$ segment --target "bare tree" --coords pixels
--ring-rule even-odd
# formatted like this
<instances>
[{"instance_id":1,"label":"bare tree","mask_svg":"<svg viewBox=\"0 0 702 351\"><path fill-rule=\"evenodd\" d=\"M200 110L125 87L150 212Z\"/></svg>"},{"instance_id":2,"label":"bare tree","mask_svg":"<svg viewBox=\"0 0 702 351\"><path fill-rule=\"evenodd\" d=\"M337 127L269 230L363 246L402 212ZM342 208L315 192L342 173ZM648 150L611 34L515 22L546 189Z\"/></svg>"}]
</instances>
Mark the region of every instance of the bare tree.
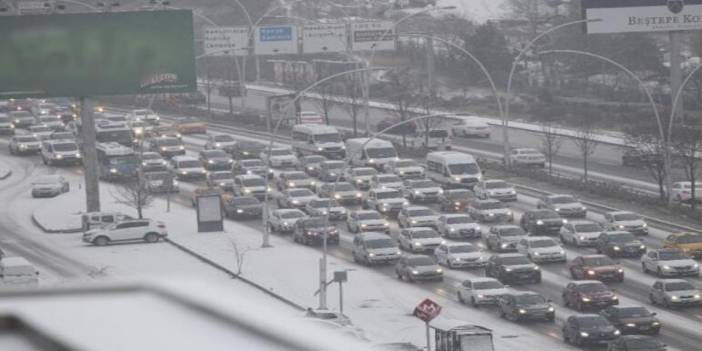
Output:
<instances>
[{"instance_id":1,"label":"bare tree","mask_svg":"<svg viewBox=\"0 0 702 351\"><path fill-rule=\"evenodd\" d=\"M541 150L546 157L548 164L548 172L550 176L552 173L552 168L553 160L558 154L562 145L563 139L557 134L556 129L550 122L543 122L541 125Z\"/></svg>"},{"instance_id":2,"label":"bare tree","mask_svg":"<svg viewBox=\"0 0 702 351\"><path fill-rule=\"evenodd\" d=\"M251 249L250 247L240 248L238 244L232 239L231 244L234 251L234 255L236 267L236 277L241 275L246 255Z\"/></svg>"},{"instance_id":3,"label":"bare tree","mask_svg":"<svg viewBox=\"0 0 702 351\"><path fill-rule=\"evenodd\" d=\"M599 143L594 138L596 131L592 122L586 119L580 123L580 124L575 131L575 135L572 141L580 152L583 162L583 171L584 173L583 180L586 184L588 181L588 162L590 157L595 151Z\"/></svg>"},{"instance_id":4,"label":"bare tree","mask_svg":"<svg viewBox=\"0 0 702 351\"><path fill-rule=\"evenodd\" d=\"M335 96L334 93L335 88L333 83L329 82L321 85L315 92L319 95L319 99L311 99L315 104L322 112L325 122L325 124L330 125L330 114L333 107L335 103L334 100Z\"/></svg>"},{"instance_id":5,"label":"bare tree","mask_svg":"<svg viewBox=\"0 0 702 351\"><path fill-rule=\"evenodd\" d=\"M420 87L420 92L417 98L418 103L423 111L424 115L428 115L432 114L432 109L433 109L440 105L441 100L436 90L432 88L425 88L423 83L417 83ZM430 118L424 118L421 122L424 133L424 145L429 146L430 131L443 123L443 118L437 117Z\"/></svg>"},{"instance_id":6,"label":"bare tree","mask_svg":"<svg viewBox=\"0 0 702 351\"><path fill-rule=\"evenodd\" d=\"M630 123L628 128L625 129L627 145L631 147L634 152L633 156L639 159L638 164L645 168L651 177L655 180L659 187L659 195L661 200L667 199L665 186L666 174L666 168L663 159L665 148L664 143L660 136L658 128L655 123L647 123L639 121L636 123Z\"/></svg>"},{"instance_id":7,"label":"bare tree","mask_svg":"<svg viewBox=\"0 0 702 351\"><path fill-rule=\"evenodd\" d=\"M702 153L702 130L699 126L681 125L674 130L674 136L671 141L677 157L680 159L688 181L691 181L690 198L690 204L694 210L697 206L696 189L697 174L699 169L699 154Z\"/></svg>"},{"instance_id":8,"label":"bare tree","mask_svg":"<svg viewBox=\"0 0 702 351\"><path fill-rule=\"evenodd\" d=\"M401 69L389 71L386 76L388 82L387 87L386 96L395 106L395 112L401 122L408 120L412 115L411 109L416 105L416 96L417 88L416 84L417 80L413 76L413 74L409 68L401 68ZM407 147L406 137L406 133L402 133L402 139L403 147ZM406 126L402 126L401 130L407 130Z\"/></svg>"},{"instance_id":9,"label":"bare tree","mask_svg":"<svg viewBox=\"0 0 702 351\"><path fill-rule=\"evenodd\" d=\"M148 208L152 203L155 198L149 190L145 178L140 173L136 178L116 185L112 194L116 203L127 206L136 210L139 219L143 219L143 209Z\"/></svg>"},{"instance_id":10,"label":"bare tree","mask_svg":"<svg viewBox=\"0 0 702 351\"><path fill-rule=\"evenodd\" d=\"M357 138L358 132L358 116L362 109L362 104L363 96L360 82L356 73L349 79L344 80L342 84L343 95L343 108L348 114L351 117L353 126L353 136Z\"/></svg>"}]
</instances>

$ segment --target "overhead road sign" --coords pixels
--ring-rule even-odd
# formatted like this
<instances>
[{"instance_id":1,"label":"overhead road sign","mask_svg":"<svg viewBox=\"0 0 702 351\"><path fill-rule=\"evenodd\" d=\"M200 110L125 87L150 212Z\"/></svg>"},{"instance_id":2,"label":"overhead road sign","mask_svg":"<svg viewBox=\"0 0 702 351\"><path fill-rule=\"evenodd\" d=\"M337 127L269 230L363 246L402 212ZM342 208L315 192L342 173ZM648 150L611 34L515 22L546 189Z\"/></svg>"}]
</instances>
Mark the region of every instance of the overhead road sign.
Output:
<instances>
[{"instance_id":1,"label":"overhead road sign","mask_svg":"<svg viewBox=\"0 0 702 351\"><path fill-rule=\"evenodd\" d=\"M269 55L292 54L299 54L298 41L298 28L294 25L276 25L274 26L266 26L256 27L254 47L255 53L257 55Z\"/></svg>"},{"instance_id":2,"label":"overhead road sign","mask_svg":"<svg viewBox=\"0 0 702 351\"><path fill-rule=\"evenodd\" d=\"M378 51L387 50L396 50L396 32L394 23L390 22L365 22L361 23L351 23L351 49L354 51L363 51L374 50Z\"/></svg>"},{"instance_id":3,"label":"overhead road sign","mask_svg":"<svg viewBox=\"0 0 702 351\"><path fill-rule=\"evenodd\" d=\"M231 56L243 56L248 55L249 39L249 28L245 26L235 27L223 27L209 26L204 28L204 51L207 56L220 56L224 55Z\"/></svg>"},{"instance_id":4,"label":"overhead road sign","mask_svg":"<svg viewBox=\"0 0 702 351\"><path fill-rule=\"evenodd\" d=\"M347 31L347 25L343 24L316 24L304 25L302 28L302 52L306 54L332 52L336 53L346 51L348 46Z\"/></svg>"},{"instance_id":5,"label":"overhead road sign","mask_svg":"<svg viewBox=\"0 0 702 351\"><path fill-rule=\"evenodd\" d=\"M584 19L595 20L586 24L587 33L591 34L608 33L648 32L698 30L702 29L702 0L582 0L582 10Z\"/></svg>"}]
</instances>

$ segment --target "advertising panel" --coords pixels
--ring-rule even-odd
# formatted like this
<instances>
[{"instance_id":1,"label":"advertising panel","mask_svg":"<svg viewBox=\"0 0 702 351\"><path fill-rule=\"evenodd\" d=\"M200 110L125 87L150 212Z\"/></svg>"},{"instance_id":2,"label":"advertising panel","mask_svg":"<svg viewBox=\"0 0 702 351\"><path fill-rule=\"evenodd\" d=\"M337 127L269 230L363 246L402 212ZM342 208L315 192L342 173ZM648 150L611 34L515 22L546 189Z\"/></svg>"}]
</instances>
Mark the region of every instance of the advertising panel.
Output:
<instances>
[{"instance_id":1,"label":"advertising panel","mask_svg":"<svg viewBox=\"0 0 702 351\"><path fill-rule=\"evenodd\" d=\"M697 30L702 29L702 0L582 0L582 8L584 19L595 20L586 24L588 34L611 33L647 32Z\"/></svg>"}]
</instances>

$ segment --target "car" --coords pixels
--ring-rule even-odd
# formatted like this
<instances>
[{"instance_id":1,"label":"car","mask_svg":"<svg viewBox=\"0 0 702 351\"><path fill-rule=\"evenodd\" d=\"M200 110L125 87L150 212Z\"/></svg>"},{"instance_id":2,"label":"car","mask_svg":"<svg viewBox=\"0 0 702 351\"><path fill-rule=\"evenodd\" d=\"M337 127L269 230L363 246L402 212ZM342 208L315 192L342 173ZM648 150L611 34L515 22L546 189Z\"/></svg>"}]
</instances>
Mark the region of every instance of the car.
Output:
<instances>
[{"instance_id":1,"label":"car","mask_svg":"<svg viewBox=\"0 0 702 351\"><path fill-rule=\"evenodd\" d=\"M56 104L47 102L41 102L31 107L31 112L36 116L48 115L52 113L56 110L57 106Z\"/></svg>"},{"instance_id":2,"label":"car","mask_svg":"<svg viewBox=\"0 0 702 351\"><path fill-rule=\"evenodd\" d=\"M259 156L263 151L268 150L268 146L269 145L254 141L242 140L237 143L233 149L232 156L236 159L251 159Z\"/></svg>"},{"instance_id":3,"label":"car","mask_svg":"<svg viewBox=\"0 0 702 351\"><path fill-rule=\"evenodd\" d=\"M416 161L412 159L399 159L395 160L391 160L386 164L384 166L384 172L386 173L393 174L405 180L408 179L423 179L425 176L424 168Z\"/></svg>"},{"instance_id":4,"label":"car","mask_svg":"<svg viewBox=\"0 0 702 351\"><path fill-rule=\"evenodd\" d=\"M239 175L234 177L234 194L240 196L244 196L249 195L253 196L262 201L266 198L266 194L270 194L272 190L267 184L266 180L260 176L254 175Z\"/></svg>"},{"instance_id":5,"label":"car","mask_svg":"<svg viewBox=\"0 0 702 351\"><path fill-rule=\"evenodd\" d=\"M567 262L567 256L565 250L553 239L549 237L529 236L529 237L521 239L516 245L517 252L526 255L531 261L536 263L555 262Z\"/></svg>"},{"instance_id":6,"label":"car","mask_svg":"<svg viewBox=\"0 0 702 351\"><path fill-rule=\"evenodd\" d=\"M480 181L473 187L473 191L476 197L480 199L494 199L502 201L517 201L517 193L512 185L502 180L496 179L484 180Z\"/></svg>"},{"instance_id":7,"label":"car","mask_svg":"<svg viewBox=\"0 0 702 351\"><path fill-rule=\"evenodd\" d=\"M32 135L15 135L9 140L8 147L10 154L15 155L20 155L37 154L41 152L42 143L38 138Z\"/></svg>"},{"instance_id":8,"label":"car","mask_svg":"<svg viewBox=\"0 0 702 351\"><path fill-rule=\"evenodd\" d=\"M233 161L230 156L221 150L203 150L199 152L199 159L205 169L209 171L216 171L221 170L232 171Z\"/></svg>"},{"instance_id":9,"label":"car","mask_svg":"<svg viewBox=\"0 0 702 351\"><path fill-rule=\"evenodd\" d=\"M175 138L182 141L182 134L175 128L171 126L156 126L151 129L151 133L153 138Z\"/></svg>"},{"instance_id":10,"label":"car","mask_svg":"<svg viewBox=\"0 0 702 351\"><path fill-rule=\"evenodd\" d=\"M382 232L388 234L390 233L390 225L382 216L378 211L372 210L360 210L358 211L351 211L347 217L347 227L350 233L371 232Z\"/></svg>"},{"instance_id":11,"label":"car","mask_svg":"<svg viewBox=\"0 0 702 351\"><path fill-rule=\"evenodd\" d=\"M320 162L319 169L318 178L325 182L335 182L345 180L344 175L346 167L345 161L330 160Z\"/></svg>"},{"instance_id":12,"label":"car","mask_svg":"<svg viewBox=\"0 0 702 351\"><path fill-rule=\"evenodd\" d=\"M133 120L139 121L143 121L153 125L158 125L160 122L160 116L151 110L149 109L136 109L127 114L127 118Z\"/></svg>"},{"instance_id":13,"label":"car","mask_svg":"<svg viewBox=\"0 0 702 351\"><path fill-rule=\"evenodd\" d=\"M198 187L193 190L190 196L191 202L192 207L198 207L198 197L205 196L219 196L222 201L222 207L226 201L234 195L230 193L225 192L222 188L216 187Z\"/></svg>"},{"instance_id":14,"label":"car","mask_svg":"<svg viewBox=\"0 0 702 351\"><path fill-rule=\"evenodd\" d=\"M701 294L700 290L687 281L682 279L662 279L654 282L649 292L649 299L652 304L657 305L661 305L667 308L685 306L699 306L701 302L700 294Z\"/></svg>"},{"instance_id":15,"label":"car","mask_svg":"<svg viewBox=\"0 0 702 351\"><path fill-rule=\"evenodd\" d=\"M77 143L75 136L72 132L64 131L55 131L46 139L49 140L69 140Z\"/></svg>"},{"instance_id":16,"label":"car","mask_svg":"<svg viewBox=\"0 0 702 351\"><path fill-rule=\"evenodd\" d=\"M312 189L316 187L317 183L314 179L310 177L305 173L301 171L286 171L278 174L278 177L276 182L276 186L278 190L284 190L290 188L305 188Z\"/></svg>"},{"instance_id":17,"label":"car","mask_svg":"<svg viewBox=\"0 0 702 351\"><path fill-rule=\"evenodd\" d=\"M362 204L363 209L373 209L385 215L396 216L404 206L409 205L409 203L403 196L401 190L390 188L384 189L370 189L367 197Z\"/></svg>"},{"instance_id":18,"label":"car","mask_svg":"<svg viewBox=\"0 0 702 351\"><path fill-rule=\"evenodd\" d=\"M433 253L435 248L445 242L433 228L427 227L415 227L411 228L406 228L401 230L397 238L399 247L410 252L429 252Z\"/></svg>"},{"instance_id":19,"label":"car","mask_svg":"<svg viewBox=\"0 0 702 351\"><path fill-rule=\"evenodd\" d=\"M231 135L225 134L210 134L204 146L204 150L221 150L228 153L232 153L237 144L237 140L234 139Z\"/></svg>"},{"instance_id":20,"label":"car","mask_svg":"<svg viewBox=\"0 0 702 351\"><path fill-rule=\"evenodd\" d=\"M650 150L642 150L634 148L626 148L622 154L621 162L623 166L628 167L642 167L646 165L657 164L663 164L663 155L659 153L648 151Z\"/></svg>"},{"instance_id":21,"label":"car","mask_svg":"<svg viewBox=\"0 0 702 351\"><path fill-rule=\"evenodd\" d=\"M574 197L572 195L557 194L553 195L548 195L541 198L537 204L537 209L546 209L556 211L561 217L568 218L585 218L587 214L587 208Z\"/></svg>"},{"instance_id":22,"label":"car","mask_svg":"<svg viewBox=\"0 0 702 351\"><path fill-rule=\"evenodd\" d=\"M486 266L488 258L488 256L476 246L469 243L442 243L434 251L434 255L438 264L443 265L451 269L470 268L481 268Z\"/></svg>"},{"instance_id":23,"label":"car","mask_svg":"<svg viewBox=\"0 0 702 351\"><path fill-rule=\"evenodd\" d=\"M186 154L185 146L180 139L173 137L157 137L148 140L147 144L148 146L146 150L159 153L162 157L167 158L171 158L175 156L181 155L181 156Z\"/></svg>"},{"instance_id":24,"label":"car","mask_svg":"<svg viewBox=\"0 0 702 351\"><path fill-rule=\"evenodd\" d=\"M555 309L549 301L538 293L526 291L512 291L499 297L497 305L500 317L516 322L531 320L544 320L550 322L555 322Z\"/></svg>"},{"instance_id":25,"label":"car","mask_svg":"<svg viewBox=\"0 0 702 351\"><path fill-rule=\"evenodd\" d=\"M609 343L608 347L606 351L666 351L667 349L665 344L658 340L650 336L630 335L625 335Z\"/></svg>"},{"instance_id":26,"label":"car","mask_svg":"<svg viewBox=\"0 0 702 351\"><path fill-rule=\"evenodd\" d=\"M663 243L663 247L668 248L677 248L682 250L689 256L696 259L702 258L702 234L690 232L679 232L677 233L673 233L668 236Z\"/></svg>"},{"instance_id":27,"label":"car","mask_svg":"<svg viewBox=\"0 0 702 351\"><path fill-rule=\"evenodd\" d=\"M208 124L200 119L191 117L188 117L174 121L174 126L179 133L183 135L190 134L206 134L207 132Z\"/></svg>"},{"instance_id":28,"label":"car","mask_svg":"<svg viewBox=\"0 0 702 351\"><path fill-rule=\"evenodd\" d=\"M148 137L153 137L153 127L146 122L142 121L130 121L126 123L130 129L131 128L132 132L137 139L143 140Z\"/></svg>"},{"instance_id":29,"label":"car","mask_svg":"<svg viewBox=\"0 0 702 351\"><path fill-rule=\"evenodd\" d=\"M471 196L471 192L466 189L445 189L443 193L439 195L439 207L441 211L448 212L455 212L459 213L464 212L468 205L470 201Z\"/></svg>"},{"instance_id":30,"label":"car","mask_svg":"<svg viewBox=\"0 0 702 351\"><path fill-rule=\"evenodd\" d=\"M389 174L377 174L372 177L370 183L370 188L375 189L384 189L382 188L388 189L388 188L401 190L402 192L404 189L404 184L401 178L395 175Z\"/></svg>"},{"instance_id":31,"label":"car","mask_svg":"<svg viewBox=\"0 0 702 351\"><path fill-rule=\"evenodd\" d=\"M267 221L268 231L271 233L289 233L293 231L295 224L298 220L303 218L307 218L307 215L299 209L277 209L272 211L268 217L267 215Z\"/></svg>"},{"instance_id":32,"label":"car","mask_svg":"<svg viewBox=\"0 0 702 351\"><path fill-rule=\"evenodd\" d=\"M685 254L684 250L678 249L664 248L660 249L650 250L642 256L641 261L642 269L644 273L653 273L660 277L671 276L699 276L700 270L699 264Z\"/></svg>"},{"instance_id":33,"label":"car","mask_svg":"<svg viewBox=\"0 0 702 351\"><path fill-rule=\"evenodd\" d=\"M148 243L154 243L167 237L168 234L165 223L148 219L131 219L129 220L123 220L113 224L87 231L82 235L82 242L89 243L98 246L103 246L114 243L133 241L144 241Z\"/></svg>"},{"instance_id":34,"label":"car","mask_svg":"<svg viewBox=\"0 0 702 351\"><path fill-rule=\"evenodd\" d=\"M562 327L562 334L565 342L577 346L605 343L609 342L618 338L621 334L620 330L610 323L607 319L600 315L596 314L584 314L580 315L573 315L568 317Z\"/></svg>"},{"instance_id":35,"label":"car","mask_svg":"<svg viewBox=\"0 0 702 351\"><path fill-rule=\"evenodd\" d=\"M36 123L36 119L34 117L30 112L22 110L17 111L12 111L8 112L8 116L15 128L28 128Z\"/></svg>"},{"instance_id":36,"label":"car","mask_svg":"<svg viewBox=\"0 0 702 351\"><path fill-rule=\"evenodd\" d=\"M568 268L572 279L585 280L616 281L623 282L625 273L621 265L613 260L609 257L604 255L599 254L597 255L584 255L575 257L568 265Z\"/></svg>"},{"instance_id":37,"label":"car","mask_svg":"<svg viewBox=\"0 0 702 351\"><path fill-rule=\"evenodd\" d=\"M559 214L554 211L541 209L543 210L531 210L523 213L520 222L520 226L531 235L554 235L559 234L562 226L568 222L568 220L561 218Z\"/></svg>"},{"instance_id":38,"label":"car","mask_svg":"<svg viewBox=\"0 0 702 351\"><path fill-rule=\"evenodd\" d=\"M226 200L223 207L226 217L236 219L242 219L261 218L263 209L263 204L256 198L252 196L235 196Z\"/></svg>"},{"instance_id":39,"label":"car","mask_svg":"<svg viewBox=\"0 0 702 351\"><path fill-rule=\"evenodd\" d=\"M492 226L488 232L485 238L486 245L488 249L497 252L516 252L516 246L518 242L527 237L527 233L521 228L515 225L499 225L495 226Z\"/></svg>"},{"instance_id":40,"label":"car","mask_svg":"<svg viewBox=\"0 0 702 351\"><path fill-rule=\"evenodd\" d=\"M491 127L487 122L466 116L456 116L452 118L456 120L451 126L452 133L456 136L471 137L475 137L490 138L491 134Z\"/></svg>"},{"instance_id":41,"label":"car","mask_svg":"<svg viewBox=\"0 0 702 351\"><path fill-rule=\"evenodd\" d=\"M646 246L631 233L622 231L601 232L595 247L598 254L601 253L611 257L629 257L640 258L646 251Z\"/></svg>"},{"instance_id":42,"label":"car","mask_svg":"<svg viewBox=\"0 0 702 351\"><path fill-rule=\"evenodd\" d=\"M689 203L693 201L692 190L692 183L688 181L686 182L675 182L672 187L671 194L672 198L676 201L682 203ZM702 196L697 190L702 188L702 182L695 182L695 190L696 190L694 198L695 202L699 202Z\"/></svg>"},{"instance_id":43,"label":"car","mask_svg":"<svg viewBox=\"0 0 702 351\"><path fill-rule=\"evenodd\" d=\"M308 156L303 156L299 159L298 170L305 172L312 177L317 177L320 172L320 164L325 161L327 161L326 157L319 155L306 155Z\"/></svg>"},{"instance_id":44,"label":"car","mask_svg":"<svg viewBox=\"0 0 702 351\"><path fill-rule=\"evenodd\" d=\"M50 166L59 165L78 165L82 164L83 158L78 146L74 141L66 140L48 140L42 143L41 155L43 163Z\"/></svg>"},{"instance_id":45,"label":"car","mask_svg":"<svg viewBox=\"0 0 702 351\"><path fill-rule=\"evenodd\" d=\"M159 153L155 152L143 152L138 154L141 161L141 168L142 172L164 171L168 171L168 163Z\"/></svg>"},{"instance_id":46,"label":"car","mask_svg":"<svg viewBox=\"0 0 702 351\"><path fill-rule=\"evenodd\" d=\"M339 244L339 233L336 227L330 223L326 218L320 217L309 217L307 218L302 218L296 221L292 236L293 236L293 241L307 245L318 244L322 244L326 236L327 244Z\"/></svg>"},{"instance_id":47,"label":"car","mask_svg":"<svg viewBox=\"0 0 702 351\"><path fill-rule=\"evenodd\" d=\"M486 278L481 277L464 280L458 287L458 291L457 293L459 302L464 303L470 302L473 307L478 307L482 305L496 305L500 297L511 292L509 288L494 278Z\"/></svg>"},{"instance_id":48,"label":"car","mask_svg":"<svg viewBox=\"0 0 702 351\"><path fill-rule=\"evenodd\" d=\"M565 306L574 308L579 311L583 311L593 309L602 309L610 306L619 304L619 298L609 287L600 281L596 280L581 280L579 281L572 281L567 284L562 293L562 298Z\"/></svg>"},{"instance_id":49,"label":"car","mask_svg":"<svg viewBox=\"0 0 702 351\"><path fill-rule=\"evenodd\" d=\"M49 127L42 125L37 124L29 127L29 133L39 139L42 140L48 139L50 135L55 131Z\"/></svg>"},{"instance_id":50,"label":"car","mask_svg":"<svg viewBox=\"0 0 702 351\"><path fill-rule=\"evenodd\" d=\"M236 175L258 175L258 176L271 179L274 175L273 170L269 169L262 160L258 159L241 159L236 161L235 161L232 168L232 172Z\"/></svg>"},{"instance_id":51,"label":"car","mask_svg":"<svg viewBox=\"0 0 702 351\"><path fill-rule=\"evenodd\" d=\"M639 306L612 306L600 311L600 315L605 318L624 335L639 334L654 335L658 335L662 326L660 321L655 317L657 313L648 311L645 307Z\"/></svg>"},{"instance_id":52,"label":"car","mask_svg":"<svg viewBox=\"0 0 702 351\"><path fill-rule=\"evenodd\" d=\"M277 200L277 204L279 208L296 208L300 209L305 207L307 203L313 200L319 199L319 197L309 189L301 188L293 188L282 191L280 195Z\"/></svg>"},{"instance_id":53,"label":"car","mask_svg":"<svg viewBox=\"0 0 702 351\"><path fill-rule=\"evenodd\" d=\"M371 232L356 234L352 244L352 256L355 262L361 262L367 265L392 263L396 263L400 258L402 254L397 245L390 237L383 233Z\"/></svg>"},{"instance_id":54,"label":"car","mask_svg":"<svg viewBox=\"0 0 702 351\"><path fill-rule=\"evenodd\" d=\"M50 129L55 132L56 131L65 131L65 125L61 119L58 115L45 115L37 117L37 124L42 125Z\"/></svg>"},{"instance_id":55,"label":"car","mask_svg":"<svg viewBox=\"0 0 702 351\"><path fill-rule=\"evenodd\" d=\"M467 213L474 219L480 222L513 222L514 219L514 215L510 208L501 201L492 199L488 199L486 200L475 200L471 201L466 209Z\"/></svg>"},{"instance_id":56,"label":"car","mask_svg":"<svg viewBox=\"0 0 702 351\"><path fill-rule=\"evenodd\" d=\"M295 168L300 164L297 158L294 154L292 149L287 147L275 147L270 150L262 150L259 156L262 161L266 164L274 168Z\"/></svg>"},{"instance_id":57,"label":"car","mask_svg":"<svg viewBox=\"0 0 702 351\"><path fill-rule=\"evenodd\" d=\"M33 198L44 197L54 197L67 192L70 190L70 186L67 180L62 175L42 175L32 179L32 185L31 194Z\"/></svg>"},{"instance_id":58,"label":"car","mask_svg":"<svg viewBox=\"0 0 702 351\"><path fill-rule=\"evenodd\" d=\"M480 225L474 221L471 217L465 214L447 214L439 216L437 224L437 229L442 236L452 239L474 239L482 237L482 231Z\"/></svg>"},{"instance_id":59,"label":"car","mask_svg":"<svg viewBox=\"0 0 702 351\"><path fill-rule=\"evenodd\" d=\"M409 179L404 181L404 189L405 197L414 203L434 203L438 201L439 197L443 192L443 189L437 184L431 180L427 179Z\"/></svg>"},{"instance_id":60,"label":"car","mask_svg":"<svg viewBox=\"0 0 702 351\"><path fill-rule=\"evenodd\" d=\"M175 173L178 180L197 180L204 179L206 175L207 171L203 168L201 162L197 159L193 157L189 156L174 156L171 160L171 170Z\"/></svg>"},{"instance_id":61,"label":"car","mask_svg":"<svg viewBox=\"0 0 702 351\"><path fill-rule=\"evenodd\" d=\"M179 192L179 184L175 177L173 173L169 171L153 171L143 173L143 177L146 185L147 190L151 193L175 193Z\"/></svg>"},{"instance_id":62,"label":"car","mask_svg":"<svg viewBox=\"0 0 702 351\"><path fill-rule=\"evenodd\" d=\"M207 173L206 178L206 182L209 187L219 187L225 190L233 191L235 183L233 174L229 171L212 171Z\"/></svg>"},{"instance_id":63,"label":"car","mask_svg":"<svg viewBox=\"0 0 702 351\"><path fill-rule=\"evenodd\" d=\"M320 183L316 185L316 192L319 197L336 199L339 203L346 204L352 204L357 205L363 203L363 194L354 187L354 186L347 182L338 182L336 183Z\"/></svg>"},{"instance_id":64,"label":"car","mask_svg":"<svg viewBox=\"0 0 702 351\"><path fill-rule=\"evenodd\" d=\"M431 227L436 228L439 215L434 212L434 211L427 207L421 206L404 206L400 211L397 218L400 228L417 227Z\"/></svg>"},{"instance_id":65,"label":"car","mask_svg":"<svg viewBox=\"0 0 702 351\"><path fill-rule=\"evenodd\" d=\"M429 256L423 255L402 255L395 266L395 273L399 280L406 280L410 282L431 280L436 281L443 281L443 270Z\"/></svg>"},{"instance_id":66,"label":"car","mask_svg":"<svg viewBox=\"0 0 702 351\"><path fill-rule=\"evenodd\" d=\"M563 224L559 232L559 238L564 245L570 245L578 247L591 247L595 246L600 234L604 231L604 228L598 223L588 220L571 220L564 224Z\"/></svg>"},{"instance_id":67,"label":"car","mask_svg":"<svg viewBox=\"0 0 702 351\"><path fill-rule=\"evenodd\" d=\"M494 255L489 258L485 270L485 276L497 279L505 284L526 283L530 283L537 284L541 282L541 268L533 263L524 255L517 253L504 253Z\"/></svg>"},{"instance_id":68,"label":"car","mask_svg":"<svg viewBox=\"0 0 702 351\"><path fill-rule=\"evenodd\" d=\"M11 135L11 136L15 134L15 127L10 119L7 114L3 113L0 113L0 134L5 135Z\"/></svg>"},{"instance_id":69,"label":"car","mask_svg":"<svg viewBox=\"0 0 702 351\"><path fill-rule=\"evenodd\" d=\"M303 210L311 217L324 216L328 216L329 220L339 220L343 219L347 217L347 213L346 209L342 206L334 199L313 199L308 201Z\"/></svg>"},{"instance_id":70,"label":"car","mask_svg":"<svg viewBox=\"0 0 702 351\"><path fill-rule=\"evenodd\" d=\"M605 225L606 229L611 231L618 230L627 231L637 235L649 235L648 225L640 215L629 211L612 211L604 213Z\"/></svg>"},{"instance_id":71,"label":"car","mask_svg":"<svg viewBox=\"0 0 702 351\"><path fill-rule=\"evenodd\" d=\"M546 159L544 154L537 150L532 148L515 148L510 151L509 160L510 164L516 166L535 166L543 168L545 167Z\"/></svg>"},{"instance_id":72,"label":"car","mask_svg":"<svg viewBox=\"0 0 702 351\"><path fill-rule=\"evenodd\" d=\"M354 167L352 168L347 168L344 177L347 181L354 185L360 190L368 190L370 187L372 177L378 174L378 172L375 168L369 167Z\"/></svg>"}]
</instances>

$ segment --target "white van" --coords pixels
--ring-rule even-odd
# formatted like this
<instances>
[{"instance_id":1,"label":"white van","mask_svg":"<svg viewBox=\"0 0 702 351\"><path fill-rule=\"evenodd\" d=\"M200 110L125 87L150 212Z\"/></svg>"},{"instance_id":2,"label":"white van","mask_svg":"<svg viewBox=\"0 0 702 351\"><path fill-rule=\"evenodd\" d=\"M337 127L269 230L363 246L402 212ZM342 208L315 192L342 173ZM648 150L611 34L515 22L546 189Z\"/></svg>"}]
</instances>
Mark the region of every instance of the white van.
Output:
<instances>
[{"instance_id":1,"label":"white van","mask_svg":"<svg viewBox=\"0 0 702 351\"><path fill-rule=\"evenodd\" d=\"M330 159L343 159L346 153L345 150L346 148L343 142L340 134L336 128L332 126L313 124L296 124L292 130L292 145L295 151L300 155L306 155L317 154L322 155Z\"/></svg>"},{"instance_id":2,"label":"white van","mask_svg":"<svg viewBox=\"0 0 702 351\"><path fill-rule=\"evenodd\" d=\"M449 124L454 136L491 138L491 128L489 124L479 117L475 116L453 115L449 115L443 118L445 118Z\"/></svg>"},{"instance_id":3,"label":"white van","mask_svg":"<svg viewBox=\"0 0 702 351\"><path fill-rule=\"evenodd\" d=\"M428 130L418 130L414 137L415 146L420 145L424 148L432 150L451 150L452 146L451 144L452 140L451 135L451 131L447 128L431 128Z\"/></svg>"},{"instance_id":4,"label":"white van","mask_svg":"<svg viewBox=\"0 0 702 351\"><path fill-rule=\"evenodd\" d=\"M427 154L427 164L426 175L431 179L447 187L466 187L472 189L474 185L482 179L482 172L474 157L470 154L452 151L441 151L439 152L432 152Z\"/></svg>"},{"instance_id":5,"label":"white van","mask_svg":"<svg viewBox=\"0 0 702 351\"><path fill-rule=\"evenodd\" d=\"M385 164L392 160L399 160L398 155L392 143L386 140L374 139L369 141L369 138L353 138L346 141L346 149L347 157L352 166L367 166L382 170Z\"/></svg>"},{"instance_id":6,"label":"white van","mask_svg":"<svg viewBox=\"0 0 702 351\"><path fill-rule=\"evenodd\" d=\"M3 286L17 286L21 287L32 286L38 286L38 279L39 271L28 261L22 257L4 257L0 262L0 275Z\"/></svg>"}]
</instances>

